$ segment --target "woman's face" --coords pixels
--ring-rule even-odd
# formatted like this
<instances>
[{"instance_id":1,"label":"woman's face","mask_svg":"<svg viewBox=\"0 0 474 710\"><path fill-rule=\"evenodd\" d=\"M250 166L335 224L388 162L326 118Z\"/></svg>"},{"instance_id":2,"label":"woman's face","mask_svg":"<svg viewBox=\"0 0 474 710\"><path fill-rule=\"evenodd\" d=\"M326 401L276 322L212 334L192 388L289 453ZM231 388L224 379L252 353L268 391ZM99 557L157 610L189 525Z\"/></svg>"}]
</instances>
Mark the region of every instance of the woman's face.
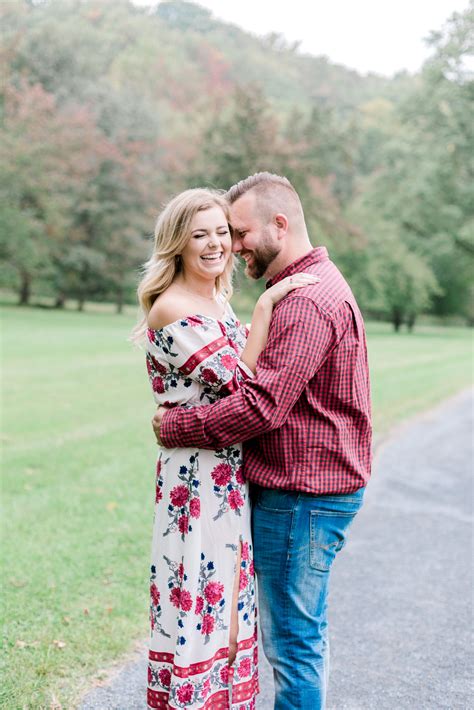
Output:
<instances>
[{"instance_id":1,"label":"woman's face","mask_svg":"<svg viewBox=\"0 0 474 710\"><path fill-rule=\"evenodd\" d=\"M219 206L215 206L199 212L194 216L190 226L190 238L181 255L185 275L192 275L199 278L215 280L223 272L231 254L231 238L227 221L224 211Z\"/></svg>"}]
</instances>

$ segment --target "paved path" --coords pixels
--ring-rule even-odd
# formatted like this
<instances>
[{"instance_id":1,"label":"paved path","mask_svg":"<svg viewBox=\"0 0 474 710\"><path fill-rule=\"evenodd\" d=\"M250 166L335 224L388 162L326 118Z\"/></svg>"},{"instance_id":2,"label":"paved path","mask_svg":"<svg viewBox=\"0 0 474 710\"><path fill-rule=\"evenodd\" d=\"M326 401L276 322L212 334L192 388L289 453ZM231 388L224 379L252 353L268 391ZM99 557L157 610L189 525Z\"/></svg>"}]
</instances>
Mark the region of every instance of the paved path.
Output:
<instances>
[{"instance_id":1,"label":"paved path","mask_svg":"<svg viewBox=\"0 0 474 710\"><path fill-rule=\"evenodd\" d=\"M349 544L334 565L330 603L331 645L331 678L327 710L468 710L474 706L471 682L474 663L471 642L472 616L472 529L471 524L473 449L473 393L464 393L396 431L379 450L364 507L354 523ZM110 686L93 689L85 698L79 710L144 710L146 663L143 650L139 658L121 669ZM259 710L271 710L273 706L272 680L267 663L261 662L262 690L258 704Z\"/></svg>"}]
</instances>

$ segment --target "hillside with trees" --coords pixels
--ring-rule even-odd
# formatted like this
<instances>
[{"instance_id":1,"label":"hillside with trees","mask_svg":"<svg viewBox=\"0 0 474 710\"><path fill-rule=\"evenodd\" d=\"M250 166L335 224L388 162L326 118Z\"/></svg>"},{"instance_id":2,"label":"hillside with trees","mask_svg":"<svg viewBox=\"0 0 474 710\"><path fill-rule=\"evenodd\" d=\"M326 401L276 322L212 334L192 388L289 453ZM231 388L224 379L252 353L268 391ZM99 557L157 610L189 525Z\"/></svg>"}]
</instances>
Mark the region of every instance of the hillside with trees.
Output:
<instances>
[{"instance_id":1,"label":"hillside with trees","mask_svg":"<svg viewBox=\"0 0 474 710\"><path fill-rule=\"evenodd\" d=\"M219 20L195 3L173 0L142 9L125 0L18 0L0 5L2 62L5 68L2 95L0 249L2 285L17 292L19 302L26 305L38 296L51 296L59 309L72 297L81 309L86 300L114 300L119 311L125 302L133 302L138 267L148 256L154 221L162 203L187 186L206 185L223 188L259 169L288 175L302 197L312 241L327 245L367 313L412 327L420 312L474 321L471 284L474 248L473 126L474 82L468 61L473 52L474 2L465 13L455 14L430 39L431 56L418 75L400 74L391 79L375 75L362 76L324 58L306 55L275 32L260 38Z\"/></svg>"}]
</instances>

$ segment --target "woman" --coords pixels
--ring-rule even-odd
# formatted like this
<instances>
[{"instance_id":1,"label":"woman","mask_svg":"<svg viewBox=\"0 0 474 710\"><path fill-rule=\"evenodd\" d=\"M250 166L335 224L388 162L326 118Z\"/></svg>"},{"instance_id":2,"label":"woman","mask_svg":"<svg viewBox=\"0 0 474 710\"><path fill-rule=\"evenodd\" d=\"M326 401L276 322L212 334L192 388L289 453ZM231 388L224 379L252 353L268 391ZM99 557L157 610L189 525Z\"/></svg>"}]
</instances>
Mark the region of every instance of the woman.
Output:
<instances>
[{"instance_id":1,"label":"woman","mask_svg":"<svg viewBox=\"0 0 474 710\"><path fill-rule=\"evenodd\" d=\"M237 444L218 451L187 449L162 450L157 461L156 500L152 549L150 595L151 634L148 676L148 708L228 708L252 710L258 690L256 615L248 493L242 472L241 446ZM228 305L234 261L231 251L228 205L220 194L204 189L192 189L177 196L165 207L156 224L154 253L147 263L138 291L145 318L136 330L136 337L146 335L147 367L156 403L168 406L192 406L211 402L234 391L247 378L253 376L257 359L265 345L273 306L290 291L318 280L307 274L299 274L268 289L257 301L249 336Z\"/></svg>"}]
</instances>

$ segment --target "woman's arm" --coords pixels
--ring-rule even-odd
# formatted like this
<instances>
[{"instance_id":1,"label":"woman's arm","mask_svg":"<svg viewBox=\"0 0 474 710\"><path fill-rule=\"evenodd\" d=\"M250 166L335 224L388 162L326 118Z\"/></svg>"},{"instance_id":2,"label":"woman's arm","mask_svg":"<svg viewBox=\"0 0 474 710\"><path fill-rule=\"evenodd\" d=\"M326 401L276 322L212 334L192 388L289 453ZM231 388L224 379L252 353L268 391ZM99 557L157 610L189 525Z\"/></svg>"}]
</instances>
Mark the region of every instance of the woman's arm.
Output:
<instances>
[{"instance_id":1,"label":"woman's arm","mask_svg":"<svg viewBox=\"0 0 474 710\"><path fill-rule=\"evenodd\" d=\"M290 292L293 290L319 282L319 278L310 274L301 272L287 277L268 289L259 298L254 309L249 335L247 339L246 345L240 356L245 365L255 374L256 370L256 364L259 356L265 347L267 342L269 328L274 306Z\"/></svg>"}]
</instances>

